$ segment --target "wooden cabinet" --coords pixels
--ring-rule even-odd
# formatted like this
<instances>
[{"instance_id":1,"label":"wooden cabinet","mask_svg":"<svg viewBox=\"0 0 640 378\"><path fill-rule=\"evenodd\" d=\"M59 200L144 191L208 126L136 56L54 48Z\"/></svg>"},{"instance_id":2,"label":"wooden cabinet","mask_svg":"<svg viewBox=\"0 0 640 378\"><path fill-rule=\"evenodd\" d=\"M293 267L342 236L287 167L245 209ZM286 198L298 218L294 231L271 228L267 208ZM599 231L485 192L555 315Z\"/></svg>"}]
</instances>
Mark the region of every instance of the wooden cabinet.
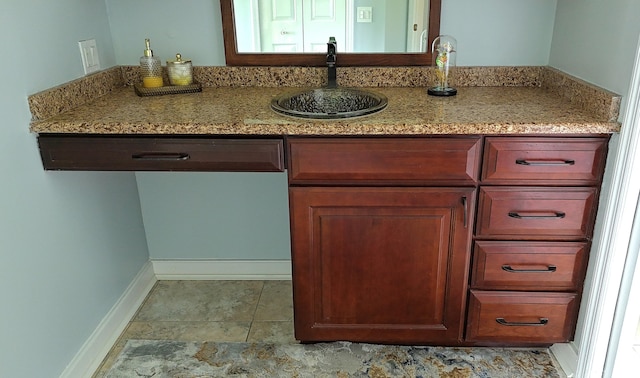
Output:
<instances>
[{"instance_id":1,"label":"wooden cabinet","mask_svg":"<svg viewBox=\"0 0 640 378\"><path fill-rule=\"evenodd\" d=\"M347 340L369 342L456 345L461 342L464 327L470 248L476 192L473 181L477 176L479 161L479 138L392 139L318 139L290 138L290 218L291 223L295 327L296 338L302 341ZM449 171L441 169L448 156L442 151L452 151L456 161ZM467 186L437 186L443 182L453 182L471 183ZM331 152L335 152L344 159L330 159ZM404 187L407 183L421 182L422 186ZM347 158L352 148L354 156Z\"/></svg>"},{"instance_id":2,"label":"wooden cabinet","mask_svg":"<svg viewBox=\"0 0 640 378\"><path fill-rule=\"evenodd\" d=\"M142 136L138 137L53 135L40 135L38 141L44 167L48 170L79 170L156 171L284 171L284 150L283 140L278 138L262 139L215 138L207 137L180 137Z\"/></svg>"},{"instance_id":3,"label":"wooden cabinet","mask_svg":"<svg viewBox=\"0 0 640 378\"><path fill-rule=\"evenodd\" d=\"M608 143L608 136L463 136L403 137L279 137L80 136L55 134L38 136L44 168L54 170L284 171L286 154L289 182L295 324L296 338L306 342L340 340L388 343L441 345L541 345L572 340L589 252Z\"/></svg>"},{"instance_id":4,"label":"wooden cabinet","mask_svg":"<svg viewBox=\"0 0 640 378\"><path fill-rule=\"evenodd\" d=\"M491 344L516 344L527 343L538 344L543 343L566 342L572 335L572 319L576 317L578 308L577 295L573 293L565 293L531 292L524 294L520 292L498 291L479 291L471 290L469 309L469 318L467 328L467 341L476 342L481 342L486 345Z\"/></svg>"},{"instance_id":5,"label":"wooden cabinet","mask_svg":"<svg viewBox=\"0 0 640 378\"><path fill-rule=\"evenodd\" d=\"M477 238L497 239L534 240L582 240L591 236L598 190L592 187L517 187L513 186L499 187L483 186L480 191L479 202L479 213L476 231Z\"/></svg>"},{"instance_id":6,"label":"wooden cabinet","mask_svg":"<svg viewBox=\"0 0 640 378\"><path fill-rule=\"evenodd\" d=\"M521 241L476 241L474 247L474 257L471 275L471 284L474 288L486 290L568 291L577 292L582 284L582 277L586 266L589 243L585 242L543 242Z\"/></svg>"},{"instance_id":7,"label":"wooden cabinet","mask_svg":"<svg viewBox=\"0 0 640 378\"><path fill-rule=\"evenodd\" d=\"M596 213L598 196L606 156L608 137L486 137L485 143L473 257L471 287L465 340L475 344L547 344L570 341L574 331Z\"/></svg>"}]
</instances>

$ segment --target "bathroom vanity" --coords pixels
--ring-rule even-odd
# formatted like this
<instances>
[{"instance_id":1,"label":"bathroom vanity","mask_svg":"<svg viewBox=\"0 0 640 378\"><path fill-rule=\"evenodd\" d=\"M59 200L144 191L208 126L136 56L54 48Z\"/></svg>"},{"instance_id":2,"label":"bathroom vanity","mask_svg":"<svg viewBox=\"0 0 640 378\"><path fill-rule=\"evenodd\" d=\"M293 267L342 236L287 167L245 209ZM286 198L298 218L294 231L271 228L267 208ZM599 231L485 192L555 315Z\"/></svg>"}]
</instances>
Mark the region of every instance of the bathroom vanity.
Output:
<instances>
[{"instance_id":1,"label":"bathroom vanity","mask_svg":"<svg viewBox=\"0 0 640 378\"><path fill-rule=\"evenodd\" d=\"M543 85L506 87L462 87L454 99L431 98L419 87L372 87L390 99L388 108L378 114L346 120L301 120L276 114L269 109L269 100L288 89L261 87L205 87L202 93L160 98L137 98L130 88L119 88L93 102L33 123L45 170L288 171L296 338L305 342L344 340L384 343L441 345L542 345L569 341L573 337L586 269L610 134L617 131L617 96L574 81L579 89L570 96ZM598 103L585 105L586 97Z\"/></svg>"}]
</instances>

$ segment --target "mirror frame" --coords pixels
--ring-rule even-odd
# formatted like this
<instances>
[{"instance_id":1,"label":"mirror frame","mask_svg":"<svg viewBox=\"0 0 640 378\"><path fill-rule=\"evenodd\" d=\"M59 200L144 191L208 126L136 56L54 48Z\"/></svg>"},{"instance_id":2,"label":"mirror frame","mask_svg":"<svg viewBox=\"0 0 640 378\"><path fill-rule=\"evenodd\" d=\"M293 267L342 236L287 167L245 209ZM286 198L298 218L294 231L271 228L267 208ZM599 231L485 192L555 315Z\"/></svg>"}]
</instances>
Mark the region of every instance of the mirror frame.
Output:
<instances>
[{"instance_id":1,"label":"mirror frame","mask_svg":"<svg viewBox=\"0 0 640 378\"><path fill-rule=\"evenodd\" d=\"M220 0L226 64L228 66L326 66L326 54L320 53L287 53L283 54L273 53L241 53L237 51L236 30L234 19L233 0ZM342 53L338 52L338 66L406 66L433 65L431 51L424 53ZM441 0L430 0L428 41L433 41L440 33Z\"/></svg>"}]
</instances>

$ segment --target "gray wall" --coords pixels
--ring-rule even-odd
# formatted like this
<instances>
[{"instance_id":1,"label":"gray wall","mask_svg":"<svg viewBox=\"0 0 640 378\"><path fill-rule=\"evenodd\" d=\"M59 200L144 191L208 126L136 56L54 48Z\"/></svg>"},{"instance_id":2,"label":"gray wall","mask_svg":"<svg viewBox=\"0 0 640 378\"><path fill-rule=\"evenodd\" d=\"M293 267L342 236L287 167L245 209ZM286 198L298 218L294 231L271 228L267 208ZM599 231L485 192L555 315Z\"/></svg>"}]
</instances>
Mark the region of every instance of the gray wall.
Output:
<instances>
[{"instance_id":1,"label":"gray wall","mask_svg":"<svg viewBox=\"0 0 640 378\"><path fill-rule=\"evenodd\" d=\"M136 173L149 248L154 259L167 259L188 258L192 259L281 260L290 259L287 184L286 173L200 173L140 172Z\"/></svg>"},{"instance_id":2,"label":"gray wall","mask_svg":"<svg viewBox=\"0 0 640 378\"><path fill-rule=\"evenodd\" d=\"M192 60L194 65L219 66L225 64L220 5L218 0L190 0L186 1L164 0L102 0L106 2L116 61L120 65L137 65L144 49L144 38L150 38L153 52L165 65L167 60L175 59L175 54L179 52L184 58Z\"/></svg>"},{"instance_id":3,"label":"gray wall","mask_svg":"<svg viewBox=\"0 0 640 378\"><path fill-rule=\"evenodd\" d=\"M27 95L83 76L78 41L87 38L96 38L101 53L100 58L103 68L116 65L104 0L30 0L5 0L0 3L0 43L2 47L0 100L0 377L58 377L148 259L135 178L131 173L101 173L45 172L41 165L35 136L29 132L30 113L27 102Z\"/></svg>"}]
</instances>

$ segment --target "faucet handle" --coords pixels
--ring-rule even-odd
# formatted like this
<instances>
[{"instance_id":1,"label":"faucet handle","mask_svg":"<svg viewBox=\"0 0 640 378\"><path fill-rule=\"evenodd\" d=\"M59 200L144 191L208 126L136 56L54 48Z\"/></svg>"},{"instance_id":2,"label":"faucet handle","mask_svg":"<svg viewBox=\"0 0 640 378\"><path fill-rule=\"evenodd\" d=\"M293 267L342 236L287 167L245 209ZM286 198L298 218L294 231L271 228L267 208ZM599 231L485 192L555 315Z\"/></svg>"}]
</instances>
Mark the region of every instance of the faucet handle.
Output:
<instances>
[{"instance_id":1,"label":"faucet handle","mask_svg":"<svg viewBox=\"0 0 640 378\"><path fill-rule=\"evenodd\" d=\"M328 54L336 54L337 47L337 43L335 37L330 37L328 42L327 45L328 50Z\"/></svg>"},{"instance_id":2,"label":"faucet handle","mask_svg":"<svg viewBox=\"0 0 640 378\"><path fill-rule=\"evenodd\" d=\"M327 62L328 64L332 64L336 63L337 43L335 39L335 37L330 37L328 42L327 45Z\"/></svg>"}]
</instances>

